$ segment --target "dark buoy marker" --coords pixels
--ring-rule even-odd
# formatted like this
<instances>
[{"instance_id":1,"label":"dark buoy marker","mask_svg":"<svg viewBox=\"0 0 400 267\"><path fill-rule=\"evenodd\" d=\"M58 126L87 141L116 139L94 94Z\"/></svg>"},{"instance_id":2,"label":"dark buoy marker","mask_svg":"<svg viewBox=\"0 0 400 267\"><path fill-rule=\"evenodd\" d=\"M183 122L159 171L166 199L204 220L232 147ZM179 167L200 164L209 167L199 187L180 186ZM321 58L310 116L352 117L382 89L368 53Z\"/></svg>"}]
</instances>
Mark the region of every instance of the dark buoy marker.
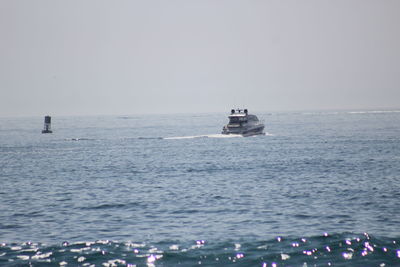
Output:
<instances>
[{"instance_id":1,"label":"dark buoy marker","mask_svg":"<svg viewBox=\"0 0 400 267\"><path fill-rule=\"evenodd\" d=\"M45 133L52 133L51 126L51 117L49 116L45 116L44 121L44 129L42 131L43 135Z\"/></svg>"}]
</instances>

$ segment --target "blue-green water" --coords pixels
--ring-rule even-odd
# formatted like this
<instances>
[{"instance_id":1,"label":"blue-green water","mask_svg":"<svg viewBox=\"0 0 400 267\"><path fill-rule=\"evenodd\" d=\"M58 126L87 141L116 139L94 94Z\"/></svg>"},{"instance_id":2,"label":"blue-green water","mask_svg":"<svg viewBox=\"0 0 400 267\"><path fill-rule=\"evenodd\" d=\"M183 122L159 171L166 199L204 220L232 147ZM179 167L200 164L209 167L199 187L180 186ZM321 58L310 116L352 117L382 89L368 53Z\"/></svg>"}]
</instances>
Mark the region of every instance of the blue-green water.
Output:
<instances>
[{"instance_id":1,"label":"blue-green water","mask_svg":"<svg viewBox=\"0 0 400 267\"><path fill-rule=\"evenodd\" d=\"M256 115L265 120L267 135L247 138L237 137L227 138L219 134L227 119L225 114L76 117L53 117L53 134L41 134L43 117L0 118L0 265L13 266L26 265L111 266L115 265L158 266L228 265L239 266L400 266L400 215L399 211L400 185L400 111L335 112L264 113Z\"/></svg>"}]
</instances>

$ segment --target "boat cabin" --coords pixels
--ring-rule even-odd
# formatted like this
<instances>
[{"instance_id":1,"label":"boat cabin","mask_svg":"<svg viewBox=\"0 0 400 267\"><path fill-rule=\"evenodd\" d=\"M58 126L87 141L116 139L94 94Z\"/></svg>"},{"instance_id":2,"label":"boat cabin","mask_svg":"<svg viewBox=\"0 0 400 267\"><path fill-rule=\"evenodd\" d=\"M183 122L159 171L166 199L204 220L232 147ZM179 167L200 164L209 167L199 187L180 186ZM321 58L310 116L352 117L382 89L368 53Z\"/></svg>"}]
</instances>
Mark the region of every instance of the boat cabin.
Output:
<instances>
[{"instance_id":1,"label":"boat cabin","mask_svg":"<svg viewBox=\"0 0 400 267\"><path fill-rule=\"evenodd\" d=\"M243 112L239 109L235 110L233 109L231 110L231 114L229 117L229 125L236 124L240 124L248 122L254 122L258 121L258 118L254 115L248 114L248 113L247 109L244 109Z\"/></svg>"}]
</instances>

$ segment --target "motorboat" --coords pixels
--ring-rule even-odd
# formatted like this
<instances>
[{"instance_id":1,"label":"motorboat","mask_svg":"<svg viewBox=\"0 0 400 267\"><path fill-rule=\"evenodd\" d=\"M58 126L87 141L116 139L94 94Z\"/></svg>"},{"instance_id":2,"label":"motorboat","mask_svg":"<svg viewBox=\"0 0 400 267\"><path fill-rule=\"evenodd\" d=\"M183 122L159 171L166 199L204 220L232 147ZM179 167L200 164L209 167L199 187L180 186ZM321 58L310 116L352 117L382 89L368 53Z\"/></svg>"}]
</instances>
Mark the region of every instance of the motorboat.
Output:
<instances>
[{"instance_id":1,"label":"motorboat","mask_svg":"<svg viewBox=\"0 0 400 267\"><path fill-rule=\"evenodd\" d=\"M233 134L245 136L260 135L265 134L264 129L265 125L261 122L259 120L256 115L249 114L247 109L231 109L231 113L228 117L229 119L229 123L223 127L222 134Z\"/></svg>"}]
</instances>

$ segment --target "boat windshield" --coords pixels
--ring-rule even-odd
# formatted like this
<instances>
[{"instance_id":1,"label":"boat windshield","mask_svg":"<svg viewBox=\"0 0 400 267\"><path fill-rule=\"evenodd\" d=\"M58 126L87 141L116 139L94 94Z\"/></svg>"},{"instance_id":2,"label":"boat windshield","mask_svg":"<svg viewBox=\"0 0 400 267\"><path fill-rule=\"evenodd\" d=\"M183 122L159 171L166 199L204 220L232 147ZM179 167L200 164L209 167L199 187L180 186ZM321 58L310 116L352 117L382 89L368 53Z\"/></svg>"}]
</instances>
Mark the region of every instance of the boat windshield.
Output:
<instances>
[{"instance_id":1,"label":"boat windshield","mask_svg":"<svg viewBox=\"0 0 400 267\"><path fill-rule=\"evenodd\" d=\"M230 117L229 120L229 124L238 124L238 123L247 121L248 120L244 117Z\"/></svg>"}]
</instances>

